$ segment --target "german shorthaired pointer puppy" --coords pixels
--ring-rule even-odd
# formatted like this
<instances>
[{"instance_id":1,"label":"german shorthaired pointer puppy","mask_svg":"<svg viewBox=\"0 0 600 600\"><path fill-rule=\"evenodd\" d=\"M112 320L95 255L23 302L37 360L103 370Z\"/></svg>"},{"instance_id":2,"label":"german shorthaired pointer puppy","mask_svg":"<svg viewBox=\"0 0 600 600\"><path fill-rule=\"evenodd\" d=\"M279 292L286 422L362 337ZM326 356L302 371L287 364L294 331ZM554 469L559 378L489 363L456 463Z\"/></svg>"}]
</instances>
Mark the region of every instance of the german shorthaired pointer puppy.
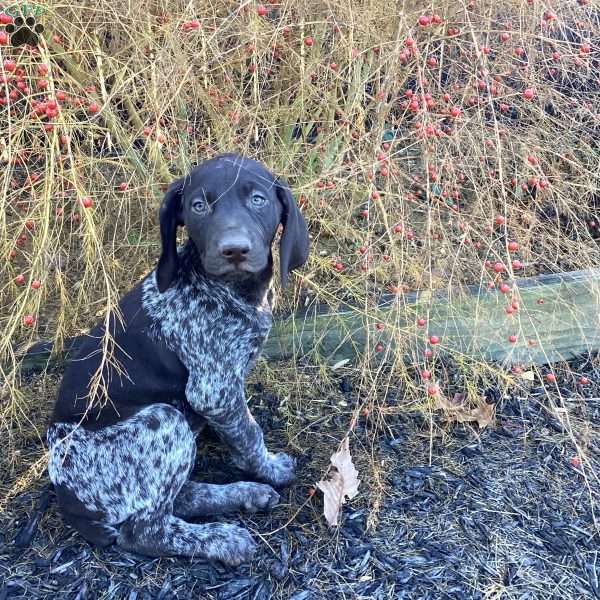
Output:
<instances>
[{"instance_id":1,"label":"german shorthaired pointer puppy","mask_svg":"<svg viewBox=\"0 0 600 600\"><path fill-rule=\"evenodd\" d=\"M186 520L241 510L271 509L280 498L272 486L285 486L294 479L294 460L286 454L267 451L262 432L247 407L243 382L255 361L271 325L271 281L273 273L271 246L280 223L284 226L280 243L280 278L284 287L290 272L306 263L309 246L308 230L289 188L258 162L229 153L204 162L168 187L160 211L161 255L156 268L120 301L121 320L111 314L108 327L115 341L114 360L108 364L101 347L105 324L100 322L89 333L64 375L48 432L49 456L48 469L64 519L89 541L102 547L116 542L121 548L151 556L174 555L207 557L235 565L251 558L256 546L247 530L227 523L192 524ZM217 485L189 481L196 455L195 428L207 423L230 449L233 463L263 483L245 482ZM100 368L104 381L104 392L90 398L89 383ZM178 226L186 226L189 239L177 249L176 234Z\"/></svg>"}]
</instances>

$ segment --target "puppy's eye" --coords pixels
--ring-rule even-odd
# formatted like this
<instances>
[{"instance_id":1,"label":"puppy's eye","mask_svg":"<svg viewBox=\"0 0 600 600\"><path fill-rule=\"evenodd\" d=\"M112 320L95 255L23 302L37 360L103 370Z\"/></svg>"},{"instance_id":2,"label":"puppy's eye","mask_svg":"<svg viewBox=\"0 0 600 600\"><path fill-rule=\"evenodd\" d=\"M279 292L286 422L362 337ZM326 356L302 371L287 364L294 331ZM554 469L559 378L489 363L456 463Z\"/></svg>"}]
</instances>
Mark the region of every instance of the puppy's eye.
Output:
<instances>
[{"instance_id":1,"label":"puppy's eye","mask_svg":"<svg viewBox=\"0 0 600 600\"><path fill-rule=\"evenodd\" d=\"M206 200L203 198L197 198L192 201L192 205L191 206L193 211L199 213L203 213L207 212L208 208L208 204Z\"/></svg>"},{"instance_id":2,"label":"puppy's eye","mask_svg":"<svg viewBox=\"0 0 600 600\"><path fill-rule=\"evenodd\" d=\"M267 203L267 199L262 195L258 193L254 193L251 197L251 203L253 207L259 208L263 206Z\"/></svg>"}]
</instances>

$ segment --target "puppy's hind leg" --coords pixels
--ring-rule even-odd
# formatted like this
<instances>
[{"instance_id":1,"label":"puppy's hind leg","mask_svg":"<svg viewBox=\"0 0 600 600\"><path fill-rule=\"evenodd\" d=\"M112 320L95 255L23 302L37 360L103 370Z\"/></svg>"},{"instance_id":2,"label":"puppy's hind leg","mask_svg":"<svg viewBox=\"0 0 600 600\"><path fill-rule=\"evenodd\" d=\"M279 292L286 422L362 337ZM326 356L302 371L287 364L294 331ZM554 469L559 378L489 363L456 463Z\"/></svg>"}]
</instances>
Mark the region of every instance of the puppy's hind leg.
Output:
<instances>
[{"instance_id":1,"label":"puppy's hind leg","mask_svg":"<svg viewBox=\"0 0 600 600\"><path fill-rule=\"evenodd\" d=\"M119 535L116 541L119 546L127 550L150 556L172 556L202 557L218 560L230 565L235 566L252 558L256 549L256 545L248 531L235 525L218 523L200 524L190 524L168 513L155 513L141 517L135 517L121 526Z\"/></svg>"},{"instance_id":2,"label":"puppy's hind leg","mask_svg":"<svg viewBox=\"0 0 600 600\"><path fill-rule=\"evenodd\" d=\"M183 414L170 405L157 404L145 408L122 422L98 431L89 431L72 424L54 424L48 434L50 451L49 474L55 486L59 505L66 521L93 543L103 547L114 542L126 549L151 556L181 555L186 556L203 556L236 565L251 557L255 549L254 541L245 529L229 524L190 524L173 515L173 504L188 480L195 458L195 438Z\"/></svg>"}]
</instances>

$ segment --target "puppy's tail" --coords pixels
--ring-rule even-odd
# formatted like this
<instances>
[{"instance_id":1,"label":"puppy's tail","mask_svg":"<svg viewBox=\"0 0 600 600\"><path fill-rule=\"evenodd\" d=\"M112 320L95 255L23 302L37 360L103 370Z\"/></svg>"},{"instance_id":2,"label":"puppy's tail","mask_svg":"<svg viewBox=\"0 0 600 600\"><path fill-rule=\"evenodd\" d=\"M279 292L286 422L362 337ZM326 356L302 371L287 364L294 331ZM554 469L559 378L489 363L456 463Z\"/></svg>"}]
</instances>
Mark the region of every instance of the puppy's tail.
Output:
<instances>
[{"instance_id":1,"label":"puppy's tail","mask_svg":"<svg viewBox=\"0 0 600 600\"><path fill-rule=\"evenodd\" d=\"M14 539L14 544L19 547L24 548L29 546L37 530L40 519L46 511L51 501L54 497L54 486L50 481L42 490L38 499L36 508L28 521L18 532Z\"/></svg>"},{"instance_id":2,"label":"puppy's tail","mask_svg":"<svg viewBox=\"0 0 600 600\"><path fill-rule=\"evenodd\" d=\"M50 362L57 365L67 363L70 357L76 354L87 336L82 335L65 338L63 351L51 359L51 356L54 349L54 341L44 341L36 342L24 351L15 349L15 353L21 361L21 372L25 374L44 370Z\"/></svg>"}]
</instances>

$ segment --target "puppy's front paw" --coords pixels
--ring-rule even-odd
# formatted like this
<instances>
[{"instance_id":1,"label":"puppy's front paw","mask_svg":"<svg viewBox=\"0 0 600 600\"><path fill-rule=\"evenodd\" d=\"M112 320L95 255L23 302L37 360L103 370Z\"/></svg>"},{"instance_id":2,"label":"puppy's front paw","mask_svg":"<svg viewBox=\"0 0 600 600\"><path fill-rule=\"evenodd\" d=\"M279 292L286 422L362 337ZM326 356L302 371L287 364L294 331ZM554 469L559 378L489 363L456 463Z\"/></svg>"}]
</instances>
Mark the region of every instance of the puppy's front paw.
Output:
<instances>
[{"instance_id":1,"label":"puppy's front paw","mask_svg":"<svg viewBox=\"0 0 600 600\"><path fill-rule=\"evenodd\" d=\"M215 534L209 538L204 552L207 557L212 559L216 559L230 566L236 566L244 562L251 560L256 551L256 544L248 531L244 528L232 525L217 525L215 528Z\"/></svg>"},{"instance_id":2,"label":"puppy's front paw","mask_svg":"<svg viewBox=\"0 0 600 600\"><path fill-rule=\"evenodd\" d=\"M274 508L277 504L279 500L279 494L269 485L252 482L240 482L231 485L235 486L239 499L239 505L240 509L253 513L261 510L268 511Z\"/></svg>"},{"instance_id":3,"label":"puppy's front paw","mask_svg":"<svg viewBox=\"0 0 600 600\"><path fill-rule=\"evenodd\" d=\"M267 458L257 473L257 476L263 481L277 487L281 487L286 486L293 482L295 478L295 459L284 453L268 453Z\"/></svg>"}]
</instances>

